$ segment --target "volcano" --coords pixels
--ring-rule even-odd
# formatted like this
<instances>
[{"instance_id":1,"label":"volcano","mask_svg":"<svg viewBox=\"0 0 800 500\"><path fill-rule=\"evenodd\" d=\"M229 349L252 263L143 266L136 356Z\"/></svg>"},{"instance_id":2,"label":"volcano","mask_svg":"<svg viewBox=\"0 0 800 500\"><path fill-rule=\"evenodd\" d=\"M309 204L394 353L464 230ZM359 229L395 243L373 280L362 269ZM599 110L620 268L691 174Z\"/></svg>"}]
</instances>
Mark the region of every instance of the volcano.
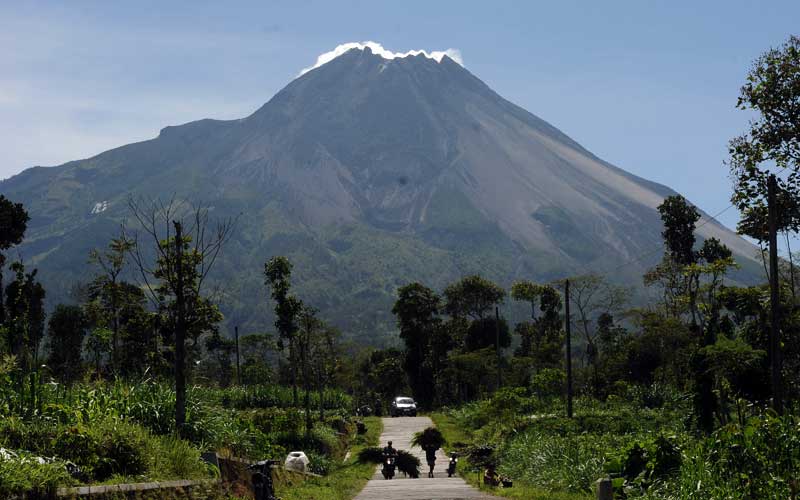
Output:
<instances>
[{"instance_id":1,"label":"volcano","mask_svg":"<svg viewBox=\"0 0 800 500\"><path fill-rule=\"evenodd\" d=\"M128 215L128 197L168 198L172 196L206 203L216 217L241 214L233 239L224 250L212 278L222 289L221 306L229 324L262 331L272 322L261 272L265 260L274 255L287 255L295 265L294 280L299 295L352 337L364 343L383 344L395 327L390 311L398 286L417 280L437 289L465 275L479 273L505 286L520 278L543 281L594 271L621 283L640 285L642 272L661 258L661 222L656 208L673 190L633 175L602 160L550 124L506 100L446 54L413 53L391 58L360 46L300 75L252 115L235 121L204 120L164 128L156 138L107 151L96 156L55 167L34 167L0 183L0 194L25 205L31 216L27 238L18 253L39 270L51 302L68 300L68 289L87 279L89 249L104 247ZM760 271L751 244L704 214L698 232L701 238L717 237L731 248L742 267L733 278L743 282L757 280Z\"/></svg>"}]
</instances>

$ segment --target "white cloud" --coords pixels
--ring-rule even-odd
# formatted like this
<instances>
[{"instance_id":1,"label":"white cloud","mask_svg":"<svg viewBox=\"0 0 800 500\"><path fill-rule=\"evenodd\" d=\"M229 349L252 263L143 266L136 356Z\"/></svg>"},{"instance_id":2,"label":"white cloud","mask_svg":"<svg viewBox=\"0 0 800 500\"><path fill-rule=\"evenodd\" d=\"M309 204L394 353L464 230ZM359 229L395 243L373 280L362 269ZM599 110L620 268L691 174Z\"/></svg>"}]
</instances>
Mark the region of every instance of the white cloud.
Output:
<instances>
[{"instance_id":1,"label":"white cloud","mask_svg":"<svg viewBox=\"0 0 800 500\"><path fill-rule=\"evenodd\" d=\"M428 52L424 50L412 50L404 53L392 52L384 48L381 44L371 41L366 41L362 42L351 42L339 45L334 50L321 54L317 59L314 65L303 69L298 76L301 76L309 71L321 66L352 49L363 50L368 47L373 53L387 59L401 58L409 56L423 55L440 62L445 55L459 64L463 66L463 60L459 50L450 48L443 51L436 51Z\"/></svg>"}]
</instances>

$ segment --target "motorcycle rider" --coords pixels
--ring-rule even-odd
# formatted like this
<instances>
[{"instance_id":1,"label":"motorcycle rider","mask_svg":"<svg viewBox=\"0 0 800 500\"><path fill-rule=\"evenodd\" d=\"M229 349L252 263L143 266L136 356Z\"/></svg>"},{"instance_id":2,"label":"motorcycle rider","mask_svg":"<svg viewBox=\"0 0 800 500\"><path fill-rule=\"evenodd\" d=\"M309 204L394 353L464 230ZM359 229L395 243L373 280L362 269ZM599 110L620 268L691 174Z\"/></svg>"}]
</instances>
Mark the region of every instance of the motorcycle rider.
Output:
<instances>
[{"instance_id":1,"label":"motorcycle rider","mask_svg":"<svg viewBox=\"0 0 800 500\"><path fill-rule=\"evenodd\" d=\"M383 448L383 453L384 457L391 457L396 458L397 454L397 450L392 447L392 441L388 441L387 446Z\"/></svg>"},{"instance_id":2,"label":"motorcycle rider","mask_svg":"<svg viewBox=\"0 0 800 500\"><path fill-rule=\"evenodd\" d=\"M388 441L387 446L383 448L382 453L384 462L382 471L386 479L391 479L394 474L394 460L396 460L397 454L397 450L392 447L392 441ZM392 460L392 465L390 466L386 463L390 457Z\"/></svg>"}]
</instances>

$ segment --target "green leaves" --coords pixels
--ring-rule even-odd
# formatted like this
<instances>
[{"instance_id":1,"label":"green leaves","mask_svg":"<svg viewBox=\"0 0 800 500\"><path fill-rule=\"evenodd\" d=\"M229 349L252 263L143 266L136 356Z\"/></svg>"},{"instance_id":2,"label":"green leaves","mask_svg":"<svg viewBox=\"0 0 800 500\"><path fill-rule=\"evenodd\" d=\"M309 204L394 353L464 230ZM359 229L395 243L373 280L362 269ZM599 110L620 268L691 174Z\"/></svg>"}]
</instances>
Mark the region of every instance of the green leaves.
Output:
<instances>
[{"instance_id":1,"label":"green leaves","mask_svg":"<svg viewBox=\"0 0 800 500\"><path fill-rule=\"evenodd\" d=\"M767 178L770 172L776 173L788 170L788 176L778 179L779 229L797 231L800 227L800 171L800 74L800 38L793 36L779 48L769 50L756 60L747 77L747 82L742 87L736 104L739 109L757 112L757 118L751 121L749 130L729 142L729 169L734 182L734 191L731 200L743 214L738 227L739 232L765 242L767 221L766 219Z\"/></svg>"},{"instance_id":2,"label":"green leaves","mask_svg":"<svg viewBox=\"0 0 800 500\"><path fill-rule=\"evenodd\" d=\"M446 440L440 431L434 427L428 427L422 431L415 433L411 441L411 446L426 449L430 448L439 449L446 445Z\"/></svg>"}]
</instances>

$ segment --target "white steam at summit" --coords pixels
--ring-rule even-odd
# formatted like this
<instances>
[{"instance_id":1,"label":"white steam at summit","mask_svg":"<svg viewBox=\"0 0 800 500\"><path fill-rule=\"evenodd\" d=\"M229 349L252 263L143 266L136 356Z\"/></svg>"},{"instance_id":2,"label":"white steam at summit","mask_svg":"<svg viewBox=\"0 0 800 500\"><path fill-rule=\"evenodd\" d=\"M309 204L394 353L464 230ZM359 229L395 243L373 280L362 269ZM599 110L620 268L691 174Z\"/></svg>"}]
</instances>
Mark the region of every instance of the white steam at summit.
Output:
<instances>
[{"instance_id":1,"label":"white steam at summit","mask_svg":"<svg viewBox=\"0 0 800 500\"><path fill-rule=\"evenodd\" d=\"M351 42L339 45L333 50L319 55L314 65L303 69L298 76L301 76L309 71L321 66L352 49L363 50L368 47L373 53L386 59L403 58L409 56L423 55L428 58L433 59L440 63L445 55L459 64L463 66L463 60L459 50L450 48L443 51L436 51L428 52L424 50L411 50L405 53L393 52L386 49L379 43L371 41L366 41L362 42Z\"/></svg>"}]
</instances>

